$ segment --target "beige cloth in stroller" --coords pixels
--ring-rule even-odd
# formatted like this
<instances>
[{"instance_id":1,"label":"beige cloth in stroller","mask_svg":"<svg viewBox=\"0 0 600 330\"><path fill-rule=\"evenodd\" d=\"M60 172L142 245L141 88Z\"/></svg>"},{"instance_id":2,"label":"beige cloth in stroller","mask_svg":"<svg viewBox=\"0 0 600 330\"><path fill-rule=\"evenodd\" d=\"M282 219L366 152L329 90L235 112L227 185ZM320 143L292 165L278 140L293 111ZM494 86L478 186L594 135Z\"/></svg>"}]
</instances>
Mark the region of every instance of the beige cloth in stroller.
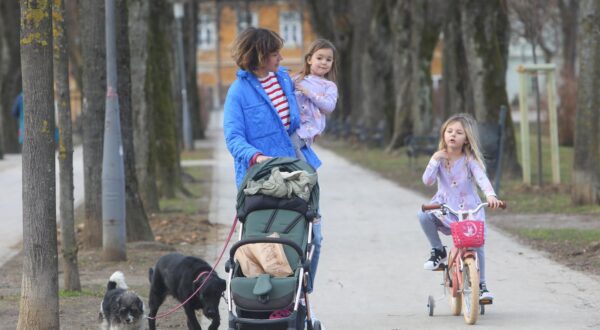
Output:
<instances>
[{"instance_id":1,"label":"beige cloth in stroller","mask_svg":"<svg viewBox=\"0 0 600 330\"><path fill-rule=\"evenodd\" d=\"M262 274L269 274L275 277L285 277L294 274L285 255L283 245L278 243L254 243L241 246L236 252L234 256L239 263L243 273L247 277L255 277ZM279 238L279 233L273 233L267 237Z\"/></svg>"}]
</instances>

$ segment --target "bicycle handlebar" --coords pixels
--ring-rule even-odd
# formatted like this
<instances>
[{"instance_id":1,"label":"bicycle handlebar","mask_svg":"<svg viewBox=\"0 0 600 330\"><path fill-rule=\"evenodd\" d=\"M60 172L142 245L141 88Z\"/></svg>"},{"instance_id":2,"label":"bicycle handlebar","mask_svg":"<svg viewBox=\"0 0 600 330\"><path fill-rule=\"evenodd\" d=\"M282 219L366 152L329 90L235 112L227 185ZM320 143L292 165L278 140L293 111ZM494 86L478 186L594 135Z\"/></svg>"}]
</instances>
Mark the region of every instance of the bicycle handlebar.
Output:
<instances>
[{"instance_id":1,"label":"bicycle handlebar","mask_svg":"<svg viewBox=\"0 0 600 330\"><path fill-rule=\"evenodd\" d=\"M455 210L445 204L423 204L421 208L423 212L426 211L432 210L445 209L449 210L453 214L457 215L460 213L474 213L480 210L481 208L490 205L486 202L482 203L480 203L474 210L458 211ZM501 200L500 204L500 208L504 209L507 207L507 203Z\"/></svg>"}]
</instances>

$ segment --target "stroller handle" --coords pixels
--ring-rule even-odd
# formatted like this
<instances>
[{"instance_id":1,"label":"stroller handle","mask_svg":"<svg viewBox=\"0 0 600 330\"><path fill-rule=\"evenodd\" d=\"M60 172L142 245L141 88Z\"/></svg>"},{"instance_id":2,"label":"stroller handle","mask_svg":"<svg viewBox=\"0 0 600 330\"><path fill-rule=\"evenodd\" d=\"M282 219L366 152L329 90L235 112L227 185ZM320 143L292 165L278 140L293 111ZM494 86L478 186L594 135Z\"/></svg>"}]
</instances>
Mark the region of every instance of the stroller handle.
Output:
<instances>
[{"instance_id":1,"label":"stroller handle","mask_svg":"<svg viewBox=\"0 0 600 330\"><path fill-rule=\"evenodd\" d=\"M293 248L297 252L301 259L301 263L304 264L305 260L304 254L300 246L295 242L291 240L285 238L265 237L259 238L250 238L241 240L233 244L230 250L230 260L233 260L235 253L241 246L249 244L260 243L275 243L287 245Z\"/></svg>"}]
</instances>

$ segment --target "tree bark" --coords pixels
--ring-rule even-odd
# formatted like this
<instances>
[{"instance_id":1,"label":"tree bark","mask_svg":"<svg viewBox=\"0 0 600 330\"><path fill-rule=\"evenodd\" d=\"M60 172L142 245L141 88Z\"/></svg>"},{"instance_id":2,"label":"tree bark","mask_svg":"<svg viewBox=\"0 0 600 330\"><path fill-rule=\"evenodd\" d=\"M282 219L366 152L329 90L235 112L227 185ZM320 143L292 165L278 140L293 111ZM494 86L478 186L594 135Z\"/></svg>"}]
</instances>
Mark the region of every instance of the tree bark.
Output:
<instances>
[{"instance_id":1,"label":"tree bark","mask_svg":"<svg viewBox=\"0 0 600 330\"><path fill-rule=\"evenodd\" d=\"M79 88L82 86L83 64L80 37L79 13L78 4L81 0L65 0L65 17L66 33L68 41L67 42L69 46L68 50L70 65L70 71L75 79Z\"/></svg>"},{"instance_id":2,"label":"tree bark","mask_svg":"<svg viewBox=\"0 0 600 330\"><path fill-rule=\"evenodd\" d=\"M186 70L188 102L192 127L193 139L204 139L208 115L201 113L199 90L197 79L197 35L198 21L197 17L198 13L198 3L195 1L191 1L185 4L186 8L183 23L184 44L185 56L185 64Z\"/></svg>"},{"instance_id":3,"label":"tree bark","mask_svg":"<svg viewBox=\"0 0 600 330\"><path fill-rule=\"evenodd\" d=\"M81 291L81 287L78 268L78 250L75 233L74 210L73 160L72 124L71 119L70 97L68 65L68 44L65 32L65 9L63 0L55 0L52 5L54 38L54 71L55 97L58 113L59 142L58 151L60 190L60 219L62 240L61 244L64 273L64 289L71 291Z\"/></svg>"},{"instance_id":4,"label":"tree bark","mask_svg":"<svg viewBox=\"0 0 600 330\"><path fill-rule=\"evenodd\" d=\"M458 21L457 25L461 31L460 40L453 39L451 46L456 52L457 61L444 62L444 67L460 64L464 64L464 70L459 71L455 78L452 74L449 78L458 79L459 82L445 80L450 87L447 91L446 98L458 97L459 100L449 100L451 111L472 113L480 123L497 123L502 104L508 106L505 78L507 64L509 24L507 10L500 0L489 1L461 0L459 6ZM511 175L516 175L521 172L517 160L515 134L511 117L507 116L505 123L505 136L503 168ZM469 93L460 99L461 95L457 87L461 84L467 84L465 88ZM465 108L452 107L452 105L461 105Z\"/></svg>"},{"instance_id":5,"label":"tree bark","mask_svg":"<svg viewBox=\"0 0 600 330\"><path fill-rule=\"evenodd\" d=\"M561 145L573 146L574 131L577 103L577 80L575 67L577 56L577 23L579 12L579 1L573 0L558 0L562 37L562 65L560 71L561 79L561 83L558 90L560 102L558 109L558 116L562 119L558 122L559 126L559 141Z\"/></svg>"},{"instance_id":6,"label":"tree bark","mask_svg":"<svg viewBox=\"0 0 600 330\"><path fill-rule=\"evenodd\" d=\"M19 3L16 1L1 1L0 4L0 128L2 133L0 137L0 160L3 153L17 153L21 150L18 140L18 120L13 117L11 113L12 106L17 96L22 91L21 80L21 64L19 42Z\"/></svg>"},{"instance_id":7,"label":"tree bark","mask_svg":"<svg viewBox=\"0 0 600 330\"><path fill-rule=\"evenodd\" d=\"M339 96L336 108L332 117L344 120L352 113L352 109L353 79L352 75L353 65L360 65L353 62L352 54L354 35L354 18L352 9L356 2L363 2L359 0L307 0L308 7L311 13L312 22L317 34L333 42L337 49L339 57L337 60L338 76L337 74Z\"/></svg>"},{"instance_id":8,"label":"tree bark","mask_svg":"<svg viewBox=\"0 0 600 330\"><path fill-rule=\"evenodd\" d=\"M369 132L374 132L379 129L378 124L382 120L388 123L393 122L393 77L390 67L392 60L392 47L389 41L391 37L391 28L388 17L388 6L383 2L372 3L372 13L364 15L370 18L368 25L368 35L364 38L366 46L366 51L361 64L361 86L359 94L363 96L359 105L362 110L359 114L359 122L363 122L365 129ZM384 137L390 136L387 131L392 127L388 125L382 133Z\"/></svg>"},{"instance_id":9,"label":"tree bark","mask_svg":"<svg viewBox=\"0 0 600 330\"><path fill-rule=\"evenodd\" d=\"M115 3L115 29L117 37L117 59L119 108L123 149L123 154L125 177L126 211L126 232L128 241L154 241L154 236L151 228L139 193L136 172L133 136L133 124L131 96L130 56L128 24L128 8L126 0L117 0Z\"/></svg>"},{"instance_id":10,"label":"tree bark","mask_svg":"<svg viewBox=\"0 0 600 330\"><path fill-rule=\"evenodd\" d=\"M54 146L54 128L52 41L52 10L49 1L21 0L21 64L23 79L25 126L27 136L24 141L22 163L23 197L23 270L19 316L17 329L59 329L58 268L56 213L56 200Z\"/></svg>"},{"instance_id":11,"label":"tree bark","mask_svg":"<svg viewBox=\"0 0 600 330\"><path fill-rule=\"evenodd\" d=\"M403 145L405 136L412 134L421 135L427 134L431 131L433 123L432 114L432 86L430 68L433 54L441 29L442 18L434 13L439 10L442 3L438 1L397 1L389 11L394 47L392 63L394 78L396 84L394 125L391 139L386 150L392 151Z\"/></svg>"},{"instance_id":12,"label":"tree bark","mask_svg":"<svg viewBox=\"0 0 600 330\"><path fill-rule=\"evenodd\" d=\"M104 1L80 1L80 20L85 23L80 25L83 65L82 83L83 105L83 144L85 211L84 241L86 245L94 247L102 247L102 229L101 184L105 111L106 69L104 14Z\"/></svg>"},{"instance_id":13,"label":"tree bark","mask_svg":"<svg viewBox=\"0 0 600 330\"><path fill-rule=\"evenodd\" d=\"M130 29L130 63L132 111L133 119L133 135L136 171L140 193L146 212L154 212L159 209L154 160L151 141L154 141L154 123L151 113L149 101L150 99L148 75L149 24L150 2L143 0L128 0Z\"/></svg>"},{"instance_id":14,"label":"tree bark","mask_svg":"<svg viewBox=\"0 0 600 330\"><path fill-rule=\"evenodd\" d=\"M472 88L468 79L464 78L468 76L467 68L467 64L462 37L461 28L461 13L460 8L455 2L453 6L448 6L448 17L444 25L443 32L444 36L443 43L443 64L442 85L444 97L443 120L454 114L467 111L465 109L473 109Z\"/></svg>"},{"instance_id":15,"label":"tree bark","mask_svg":"<svg viewBox=\"0 0 600 330\"><path fill-rule=\"evenodd\" d=\"M177 150L176 114L173 102L171 74L172 70L172 52L166 40L166 30L170 25L164 14L169 12L170 6L163 0L157 0L150 3L150 20L148 66L148 74L149 94L151 98L149 102L152 115L154 118L155 138L153 142L156 154L161 156L155 158L156 162L158 189L160 195L169 198L174 198L176 192L181 185L178 168L179 155Z\"/></svg>"},{"instance_id":16,"label":"tree bark","mask_svg":"<svg viewBox=\"0 0 600 330\"><path fill-rule=\"evenodd\" d=\"M600 0L590 0L580 2L581 15L579 22L580 39L579 50L579 74L577 102L578 106L576 120L574 151L574 165L572 177L572 202L578 205L586 204L593 205L600 205L600 115L598 111L600 104L597 92L600 87Z\"/></svg>"}]
</instances>

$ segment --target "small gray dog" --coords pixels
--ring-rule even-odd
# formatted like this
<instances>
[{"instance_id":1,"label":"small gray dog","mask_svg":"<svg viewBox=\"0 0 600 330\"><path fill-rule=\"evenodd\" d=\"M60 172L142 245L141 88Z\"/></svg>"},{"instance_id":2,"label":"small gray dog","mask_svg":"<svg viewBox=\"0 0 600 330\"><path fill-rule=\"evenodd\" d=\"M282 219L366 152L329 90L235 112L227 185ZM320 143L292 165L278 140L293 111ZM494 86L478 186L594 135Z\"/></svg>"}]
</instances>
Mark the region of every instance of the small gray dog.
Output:
<instances>
[{"instance_id":1,"label":"small gray dog","mask_svg":"<svg viewBox=\"0 0 600 330\"><path fill-rule=\"evenodd\" d=\"M144 307L144 303L136 293L128 289L122 272L116 271L111 276L107 285L107 290L102 302L99 315L102 330L140 330L144 329L144 322L145 316Z\"/></svg>"}]
</instances>

